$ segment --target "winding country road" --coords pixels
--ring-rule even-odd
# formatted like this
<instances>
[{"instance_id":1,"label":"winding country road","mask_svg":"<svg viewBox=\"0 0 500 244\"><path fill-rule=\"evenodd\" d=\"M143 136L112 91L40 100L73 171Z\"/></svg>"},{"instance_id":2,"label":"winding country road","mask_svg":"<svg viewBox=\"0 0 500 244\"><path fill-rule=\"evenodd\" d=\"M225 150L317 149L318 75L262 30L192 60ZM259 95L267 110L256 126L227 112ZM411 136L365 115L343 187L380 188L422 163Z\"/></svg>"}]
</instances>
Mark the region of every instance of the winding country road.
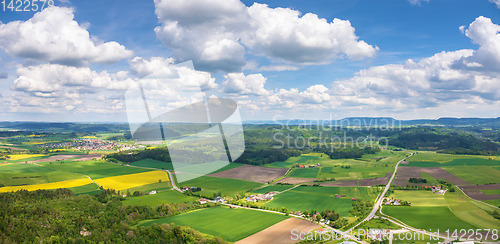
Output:
<instances>
[{"instance_id":1,"label":"winding country road","mask_svg":"<svg viewBox=\"0 0 500 244\"><path fill-rule=\"evenodd\" d=\"M380 207L384 198L385 195L389 189L391 185L393 180L395 177L397 173L398 167L400 163L404 161L408 158L414 155L414 152L402 159L397 163L394 171L391 178L389 180L383 191L378 197L377 201L376 201L372 210L368 216L363 220L348 230L347 232L351 232L352 231L363 222L368 221L373 218Z\"/></svg>"}]
</instances>

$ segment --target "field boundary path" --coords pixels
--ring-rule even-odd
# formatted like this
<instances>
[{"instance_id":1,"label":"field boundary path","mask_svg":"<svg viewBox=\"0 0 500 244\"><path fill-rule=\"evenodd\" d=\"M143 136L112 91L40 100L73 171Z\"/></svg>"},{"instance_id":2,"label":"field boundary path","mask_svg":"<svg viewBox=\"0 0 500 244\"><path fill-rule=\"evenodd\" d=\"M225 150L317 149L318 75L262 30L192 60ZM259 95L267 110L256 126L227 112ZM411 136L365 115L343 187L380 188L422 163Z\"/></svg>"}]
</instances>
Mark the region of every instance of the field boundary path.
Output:
<instances>
[{"instance_id":1,"label":"field boundary path","mask_svg":"<svg viewBox=\"0 0 500 244\"><path fill-rule=\"evenodd\" d=\"M362 223L366 221L368 221L373 218L378 210L382 204L382 200L383 200L385 195L389 189L391 185L391 184L395 177L397 173L399 164L404 161L408 158L414 155L414 153L412 153L408 156L407 156L399 161L396 165L395 169L392 175L392 176L387 183L383 191L376 201L372 210L368 216L357 224L348 230L347 232L351 232Z\"/></svg>"},{"instance_id":2,"label":"field boundary path","mask_svg":"<svg viewBox=\"0 0 500 244\"><path fill-rule=\"evenodd\" d=\"M482 201L474 199L475 198L472 198L463 191L460 187L460 186L457 185L455 188L459 189L462 193L470 199L479 203L487 205L491 207L493 207L499 209L500 209L500 207L497 207L495 206Z\"/></svg>"}]
</instances>

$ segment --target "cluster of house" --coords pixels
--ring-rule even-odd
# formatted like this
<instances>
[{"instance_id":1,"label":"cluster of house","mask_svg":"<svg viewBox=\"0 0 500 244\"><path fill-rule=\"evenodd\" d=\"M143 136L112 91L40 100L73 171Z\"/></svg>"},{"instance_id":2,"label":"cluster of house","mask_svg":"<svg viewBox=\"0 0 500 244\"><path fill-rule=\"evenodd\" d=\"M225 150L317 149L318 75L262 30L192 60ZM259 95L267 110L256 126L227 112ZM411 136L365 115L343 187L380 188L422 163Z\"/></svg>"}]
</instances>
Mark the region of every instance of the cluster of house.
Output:
<instances>
[{"instance_id":1,"label":"cluster of house","mask_svg":"<svg viewBox=\"0 0 500 244\"><path fill-rule=\"evenodd\" d=\"M310 168L319 167L321 166L320 163L315 164L317 165L299 165L299 168L309 168L312 167Z\"/></svg>"},{"instance_id":2,"label":"cluster of house","mask_svg":"<svg viewBox=\"0 0 500 244\"><path fill-rule=\"evenodd\" d=\"M251 195L245 198L245 201L254 201L252 202L267 200L273 200L273 196L279 193L275 191L270 191L272 192L264 193L266 194Z\"/></svg>"},{"instance_id":3,"label":"cluster of house","mask_svg":"<svg viewBox=\"0 0 500 244\"><path fill-rule=\"evenodd\" d=\"M195 192L197 191L201 191L202 189L198 187L182 187L181 190L183 192L187 191L191 191Z\"/></svg>"},{"instance_id":4,"label":"cluster of house","mask_svg":"<svg viewBox=\"0 0 500 244\"><path fill-rule=\"evenodd\" d=\"M344 193L341 197L339 194L335 194L335 196L338 200L339 199L343 197L347 197L346 196ZM354 200L354 199L353 198L353 200Z\"/></svg>"},{"instance_id":5,"label":"cluster of house","mask_svg":"<svg viewBox=\"0 0 500 244\"><path fill-rule=\"evenodd\" d=\"M136 149L146 147L141 145L129 145L121 144L114 142L106 140L98 139L74 139L76 140L71 142L49 143L36 146L40 147L45 148L73 148L79 150L113 150L117 149L118 151L125 150Z\"/></svg>"},{"instance_id":6,"label":"cluster of house","mask_svg":"<svg viewBox=\"0 0 500 244\"><path fill-rule=\"evenodd\" d=\"M436 186L432 185L434 186L423 186L426 188L431 188L432 192L436 193L437 194L444 195L446 191L447 190L442 189L442 187L440 186Z\"/></svg>"},{"instance_id":7,"label":"cluster of house","mask_svg":"<svg viewBox=\"0 0 500 244\"><path fill-rule=\"evenodd\" d=\"M392 205L397 206L401 205L401 200L397 199L393 199L385 198L383 202L384 202L384 205ZM410 203L409 203L410 205L412 204Z\"/></svg>"},{"instance_id":8,"label":"cluster of house","mask_svg":"<svg viewBox=\"0 0 500 244\"><path fill-rule=\"evenodd\" d=\"M217 197L215 197L213 202L224 203L225 203L225 200L219 196ZM209 200L205 198L201 198L199 201L200 204L207 204L205 203L209 202Z\"/></svg>"}]
</instances>

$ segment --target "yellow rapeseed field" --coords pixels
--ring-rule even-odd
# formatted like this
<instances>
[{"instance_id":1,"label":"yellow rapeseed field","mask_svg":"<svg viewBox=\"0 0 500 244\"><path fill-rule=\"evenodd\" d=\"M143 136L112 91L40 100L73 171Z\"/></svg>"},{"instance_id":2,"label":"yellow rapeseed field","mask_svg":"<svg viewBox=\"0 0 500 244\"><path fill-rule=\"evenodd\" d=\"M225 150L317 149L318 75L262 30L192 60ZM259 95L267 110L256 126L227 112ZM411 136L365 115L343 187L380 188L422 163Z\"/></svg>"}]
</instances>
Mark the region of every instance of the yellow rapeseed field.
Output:
<instances>
[{"instance_id":1,"label":"yellow rapeseed field","mask_svg":"<svg viewBox=\"0 0 500 244\"><path fill-rule=\"evenodd\" d=\"M159 182L160 179L162 182L169 181L167 173L163 171L152 171L148 172L124 175L109 177L95 180L94 181L105 188L109 189L122 190L141 186L145 185Z\"/></svg>"},{"instance_id":2,"label":"yellow rapeseed field","mask_svg":"<svg viewBox=\"0 0 500 244\"><path fill-rule=\"evenodd\" d=\"M49 143L56 143L60 141L30 141L28 142L22 142L22 144L27 145L39 145Z\"/></svg>"},{"instance_id":3,"label":"yellow rapeseed field","mask_svg":"<svg viewBox=\"0 0 500 244\"><path fill-rule=\"evenodd\" d=\"M40 189L50 189L67 188L81 186L92 183L91 179L86 178L84 179L79 179L69 180L57 182L48 183L31 185L15 186L10 186L2 187L0 188L0 192L6 192L15 191L23 189L30 191L32 191Z\"/></svg>"},{"instance_id":4,"label":"yellow rapeseed field","mask_svg":"<svg viewBox=\"0 0 500 244\"><path fill-rule=\"evenodd\" d=\"M37 157L46 156L48 155L42 154L20 154L18 155L9 155L7 156L11 159L9 160L20 160L28 158Z\"/></svg>"}]
</instances>

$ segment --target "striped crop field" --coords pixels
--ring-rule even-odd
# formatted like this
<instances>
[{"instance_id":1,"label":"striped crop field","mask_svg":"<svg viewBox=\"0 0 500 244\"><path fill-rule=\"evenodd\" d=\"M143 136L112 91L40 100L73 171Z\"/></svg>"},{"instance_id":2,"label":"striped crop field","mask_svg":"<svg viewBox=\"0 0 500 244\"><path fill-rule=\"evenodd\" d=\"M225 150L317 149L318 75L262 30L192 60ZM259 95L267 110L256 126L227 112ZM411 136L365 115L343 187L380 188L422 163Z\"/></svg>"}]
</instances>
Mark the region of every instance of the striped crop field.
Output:
<instances>
[{"instance_id":1,"label":"striped crop field","mask_svg":"<svg viewBox=\"0 0 500 244\"><path fill-rule=\"evenodd\" d=\"M40 189L49 189L68 188L81 186L93 183L90 179L87 178L83 179L76 179L63 181L48 183L31 185L13 186L0 187L0 192L7 192L16 191L24 189L30 191L34 191Z\"/></svg>"}]
</instances>

